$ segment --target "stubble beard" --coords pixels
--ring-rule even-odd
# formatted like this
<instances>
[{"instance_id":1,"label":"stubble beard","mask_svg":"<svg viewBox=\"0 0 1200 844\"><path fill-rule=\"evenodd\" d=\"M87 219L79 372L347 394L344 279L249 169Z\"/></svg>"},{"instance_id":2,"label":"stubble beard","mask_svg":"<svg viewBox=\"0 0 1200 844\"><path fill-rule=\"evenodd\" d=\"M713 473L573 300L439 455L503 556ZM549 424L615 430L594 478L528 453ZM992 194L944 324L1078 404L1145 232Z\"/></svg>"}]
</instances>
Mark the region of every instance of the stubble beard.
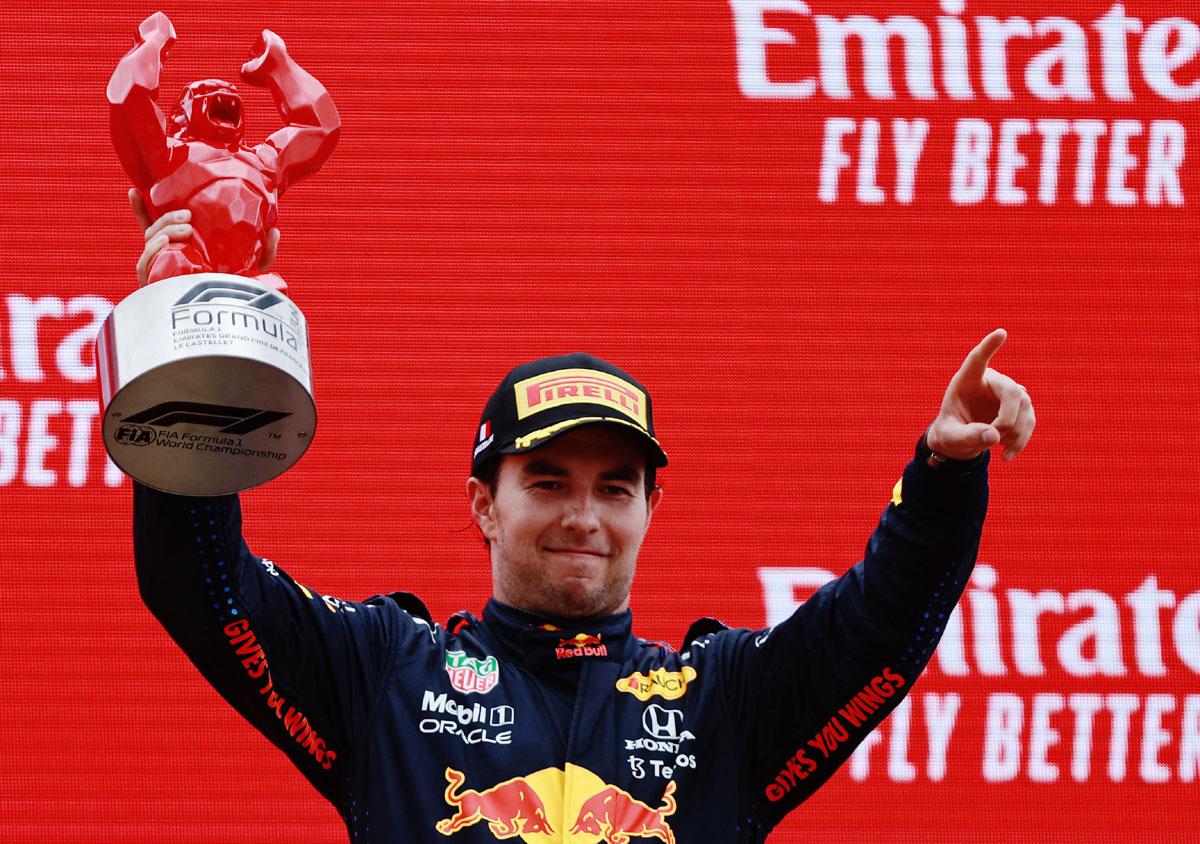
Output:
<instances>
[{"instance_id":1,"label":"stubble beard","mask_svg":"<svg viewBox=\"0 0 1200 844\"><path fill-rule=\"evenodd\" d=\"M539 561L525 560L516 574L511 564L502 578L498 570L493 571L498 583L502 583L505 593L518 608L543 615L565 618L582 618L615 613L625 602L632 584L633 570L626 573L613 570L605 572L599 580L582 584L577 581L567 584L550 580L542 575L543 567Z\"/></svg>"}]
</instances>

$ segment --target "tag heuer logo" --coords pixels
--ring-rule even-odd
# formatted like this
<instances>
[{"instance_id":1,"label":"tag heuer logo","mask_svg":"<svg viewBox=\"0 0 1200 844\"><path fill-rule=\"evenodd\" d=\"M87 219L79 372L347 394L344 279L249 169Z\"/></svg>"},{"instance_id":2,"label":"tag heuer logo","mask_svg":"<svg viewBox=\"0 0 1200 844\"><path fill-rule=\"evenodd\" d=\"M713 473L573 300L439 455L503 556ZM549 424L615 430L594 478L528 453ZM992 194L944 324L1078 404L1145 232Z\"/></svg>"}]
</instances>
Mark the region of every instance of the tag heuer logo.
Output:
<instances>
[{"instance_id":1,"label":"tag heuer logo","mask_svg":"<svg viewBox=\"0 0 1200 844\"><path fill-rule=\"evenodd\" d=\"M485 694L489 692L499 683L499 669L498 660L492 655L482 660L469 657L462 651L447 651L445 656L446 670L453 688L461 692Z\"/></svg>"}]
</instances>

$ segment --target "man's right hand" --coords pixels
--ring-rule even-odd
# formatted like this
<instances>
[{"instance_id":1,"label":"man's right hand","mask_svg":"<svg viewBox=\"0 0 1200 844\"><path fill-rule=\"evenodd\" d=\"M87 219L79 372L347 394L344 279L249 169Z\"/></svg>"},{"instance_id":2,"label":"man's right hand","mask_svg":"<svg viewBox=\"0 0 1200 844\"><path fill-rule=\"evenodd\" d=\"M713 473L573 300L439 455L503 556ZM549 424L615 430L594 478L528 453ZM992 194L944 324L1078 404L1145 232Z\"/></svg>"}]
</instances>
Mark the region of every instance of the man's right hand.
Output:
<instances>
[{"instance_id":1,"label":"man's right hand","mask_svg":"<svg viewBox=\"0 0 1200 844\"><path fill-rule=\"evenodd\" d=\"M168 212L153 222L137 189L129 189L129 200L135 217L144 231L145 246L137 264L139 287L146 285L150 264L155 255L169 243L184 241L192 235L194 228L190 225L191 213L186 209ZM258 269L265 270L272 264L275 257L279 240L279 228L273 228L268 231Z\"/></svg>"}]
</instances>

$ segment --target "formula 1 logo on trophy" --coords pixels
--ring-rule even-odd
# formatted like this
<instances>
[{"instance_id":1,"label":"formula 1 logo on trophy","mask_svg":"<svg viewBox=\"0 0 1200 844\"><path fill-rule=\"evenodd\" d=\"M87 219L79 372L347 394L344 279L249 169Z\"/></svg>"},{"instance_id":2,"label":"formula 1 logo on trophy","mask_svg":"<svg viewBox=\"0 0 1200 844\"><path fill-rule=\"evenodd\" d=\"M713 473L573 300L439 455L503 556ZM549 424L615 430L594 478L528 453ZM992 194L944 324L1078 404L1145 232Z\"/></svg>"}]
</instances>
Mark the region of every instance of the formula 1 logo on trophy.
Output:
<instances>
[{"instance_id":1,"label":"formula 1 logo on trophy","mask_svg":"<svg viewBox=\"0 0 1200 844\"><path fill-rule=\"evenodd\" d=\"M324 164L336 144L341 122L325 87L290 58L282 38L264 29L256 47L256 56L241 66L242 80L269 90L285 125L255 147L244 144L243 104L234 84L213 79L190 83L167 119L157 104L161 68L176 36L171 22L161 11L142 21L133 48L120 60L108 84L112 138L120 160L153 219L173 210L190 209L193 236L160 250L149 267L147 284L116 306L97 338L97 366L104 409L102 431L107 452L122 470L151 487L182 494L217 495L243 490L274 478L296 462L311 443L316 424L305 318L281 291L287 286L277 274L257 271L268 233L277 220L277 196Z\"/></svg>"}]
</instances>

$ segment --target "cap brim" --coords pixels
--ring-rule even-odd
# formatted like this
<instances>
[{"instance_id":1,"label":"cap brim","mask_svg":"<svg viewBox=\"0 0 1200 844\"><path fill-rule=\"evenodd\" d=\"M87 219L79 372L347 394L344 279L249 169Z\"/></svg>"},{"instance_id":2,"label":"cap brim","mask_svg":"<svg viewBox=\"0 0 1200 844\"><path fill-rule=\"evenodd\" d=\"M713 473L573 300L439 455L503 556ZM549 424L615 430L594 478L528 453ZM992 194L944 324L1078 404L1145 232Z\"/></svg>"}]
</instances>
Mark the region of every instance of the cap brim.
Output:
<instances>
[{"instance_id":1,"label":"cap brim","mask_svg":"<svg viewBox=\"0 0 1200 844\"><path fill-rule=\"evenodd\" d=\"M526 452L545 445L568 431L584 425L607 424L616 426L622 431L635 435L636 442L646 453L649 467L658 468L668 465L668 458L658 441L639 426L619 417L607 416L592 416L566 419L516 438L513 443L498 450L498 454L513 454Z\"/></svg>"}]
</instances>

